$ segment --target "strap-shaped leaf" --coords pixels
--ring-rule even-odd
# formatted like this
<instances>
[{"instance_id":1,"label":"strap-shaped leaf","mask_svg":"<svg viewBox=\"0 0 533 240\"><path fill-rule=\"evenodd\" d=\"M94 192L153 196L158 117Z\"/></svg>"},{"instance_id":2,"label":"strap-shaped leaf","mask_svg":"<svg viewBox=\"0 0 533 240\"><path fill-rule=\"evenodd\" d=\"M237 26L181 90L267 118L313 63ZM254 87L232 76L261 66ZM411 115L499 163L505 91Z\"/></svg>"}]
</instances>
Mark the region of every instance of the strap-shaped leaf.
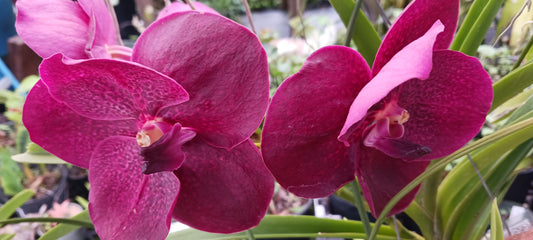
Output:
<instances>
[{"instance_id":1,"label":"strap-shaped leaf","mask_svg":"<svg viewBox=\"0 0 533 240\"><path fill-rule=\"evenodd\" d=\"M450 49L460 51L471 56L475 55L479 46L484 38L493 20L501 6L504 0L476 0L471 7L452 44Z\"/></svg>"},{"instance_id":2,"label":"strap-shaped leaf","mask_svg":"<svg viewBox=\"0 0 533 240\"><path fill-rule=\"evenodd\" d=\"M352 35L352 39L357 47L357 51L364 57L369 66L372 66L378 49L381 43L381 39L374 28L371 23L361 10L358 15L354 29L354 34ZM330 0L331 5L332 5L339 15L345 26L348 26L349 24L350 17L355 6L354 0Z\"/></svg>"},{"instance_id":3,"label":"strap-shaped leaf","mask_svg":"<svg viewBox=\"0 0 533 240\"><path fill-rule=\"evenodd\" d=\"M491 227L490 240L504 240L503 225L500 213L498 207L498 202L496 198L495 198L492 203L491 210Z\"/></svg>"},{"instance_id":4,"label":"strap-shaped leaf","mask_svg":"<svg viewBox=\"0 0 533 240\"><path fill-rule=\"evenodd\" d=\"M533 83L533 78L530 77L533 75L533 61L520 67L510 73L501 79L493 85L494 97L492 106L492 110L499 106L508 100L515 96Z\"/></svg>"},{"instance_id":5,"label":"strap-shaped leaf","mask_svg":"<svg viewBox=\"0 0 533 240\"><path fill-rule=\"evenodd\" d=\"M23 205L24 203L33 197L34 193L34 191L29 189L25 189L20 192L14 196L0 208L0 221L7 219L16 211L16 209Z\"/></svg>"},{"instance_id":6,"label":"strap-shaped leaf","mask_svg":"<svg viewBox=\"0 0 533 240\"><path fill-rule=\"evenodd\" d=\"M59 238L81 227L82 226L63 223L61 223L56 226L45 233L44 235L39 238L39 240L54 240ZM88 210L84 210L84 211L80 213L73 217L72 218L72 219L89 222L91 221L89 215Z\"/></svg>"},{"instance_id":7,"label":"strap-shaped leaf","mask_svg":"<svg viewBox=\"0 0 533 240\"><path fill-rule=\"evenodd\" d=\"M267 215L258 226L252 229L253 234L256 239L269 238L283 238L306 237L325 237L348 238L365 238L366 236L361 222L348 220L338 220L318 218L311 216L281 216ZM189 229L172 233L166 239L168 240L194 240L198 239L211 240L247 239L248 234L247 231L233 234L217 234L204 232L193 229ZM389 240L396 240L396 234L391 227L383 226L378 233L378 239ZM416 239L416 237L403 232L400 239Z\"/></svg>"},{"instance_id":8,"label":"strap-shaped leaf","mask_svg":"<svg viewBox=\"0 0 533 240\"><path fill-rule=\"evenodd\" d=\"M379 227L383 222L389 212L398 201L428 177L436 172L441 170L448 164L454 160L474 151L490 145L498 141L503 142L507 141L510 142L524 141L533 137L533 118L532 118L519 122L495 132L494 133L475 142L460 149L446 157L439 160L435 160L435 164L431 165L425 172L416 178L391 199L391 201L387 204L377 220L369 239L374 239L377 235Z\"/></svg>"}]
</instances>

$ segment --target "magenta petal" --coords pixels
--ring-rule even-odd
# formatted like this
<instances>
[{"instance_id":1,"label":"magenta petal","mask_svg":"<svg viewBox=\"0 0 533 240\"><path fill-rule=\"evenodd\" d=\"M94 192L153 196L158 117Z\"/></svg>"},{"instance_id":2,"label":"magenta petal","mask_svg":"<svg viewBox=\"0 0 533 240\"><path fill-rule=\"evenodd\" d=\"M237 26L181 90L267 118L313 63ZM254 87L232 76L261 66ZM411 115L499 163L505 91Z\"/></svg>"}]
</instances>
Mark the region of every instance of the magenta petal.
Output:
<instances>
[{"instance_id":1,"label":"magenta petal","mask_svg":"<svg viewBox=\"0 0 533 240\"><path fill-rule=\"evenodd\" d=\"M250 140L243 142L229 151L222 148L217 148L205 143L201 138L196 138L183 146L183 150L186 154L186 162L175 172L182 184L173 215L177 220L190 226L205 231L220 233L231 233L245 230L257 225L265 214L273 193L274 181L264 164L257 148Z\"/></svg>"},{"instance_id":2,"label":"magenta petal","mask_svg":"<svg viewBox=\"0 0 533 240\"><path fill-rule=\"evenodd\" d=\"M125 137L112 137L100 142L91 158L89 179L91 186L89 197L89 213L96 231L100 238L117 240L126 239L164 239L168 234L173 206L180 187L179 181L172 172L163 172L146 175L141 172L142 160L138 153L140 149L136 142L135 138Z\"/></svg>"},{"instance_id":3,"label":"magenta petal","mask_svg":"<svg viewBox=\"0 0 533 240\"><path fill-rule=\"evenodd\" d=\"M462 147L476 135L484 123L486 115L490 108L493 95L491 82L490 78L477 59L458 52L446 50L434 51L433 67L430 77L425 80L412 80L401 86L398 104L409 111L411 118L404 124L405 130L404 140L424 145L432 149L432 153L424 156L418 160L428 160L443 157Z\"/></svg>"},{"instance_id":4,"label":"magenta petal","mask_svg":"<svg viewBox=\"0 0 533 240\"><path fill-rule=\"evenodd\" d=\"M395 55L383 68L361 91L351 105L347 119L339 135L339 140L346 142L348 145L348 139L353 132L357 127L356 123L362 120L372 106L389 94L389 92L401 84L412 79L425 79L429 77L432 68L433 50L433 45L438 34L443 31L444 27L440 21L436 21L426 34L418 39L412 42Z\"/></svg>"},{"instance_id":5,"label":"magenta petal","mask_svg":"<svg viewBox=\"0 0 533 240\"><path fill-rule=\"evenodd\" d=\"M73 111L68 107L52 98L43 82L39 81L32 89L28 95L23 110L23 122L29 133L31 140L51 153L68 162L81 167L89 168L90 157L96 145L101 141L110 136L118 135L122 135L134 137L137 131L137 119L127 120L106 121L89 119L79 115Z\"/></svg>"},{"instance_id":6,"label":"magenta petal","mask_svg":"<svg viewBox=\"0 0 533 240\"><path fill-rule=\"evenodd\" d=\"M117 36L114 27L113 19L106 5L106 1L82 0L77 0L80 6L85 12L90 19L87 42L86 47L88 51L90 51L93 57L102 58L109 58L109 55L106 50L106 45L112 46L117 44Z\"/></svg>"},{"instance_id":7,"label":"magenta petal","mask_svg":"<svg viewBox=\"0 0 533 240\"><path fill-rule=\"evenodd\" d=\"M437 38L434 49L447 49L451 42L456 28L459 9L459 0L415 0L409 5L395 22L385 37L378 51L373 67L373 75L375 76L388 61L398 52L410 43L425 34L435 21L440 20L445 27L444 31Z\"/></svg>"},{"instance_id":8,"label":"magenta petal","mask_svg":"<svg viewBox=\"0 0 533 240\"><path fill-rule=\"evenodd\" d=\"M190 11L192 10L188 4L182 2L176 1L171 3L171 5L167 6L160 11L162 12L159 13L157 18L158 20L169 15L173 13L179 12ZM193 7L194 6L196 11L210 13L220 15L219 13L206 5L198 1L197 1L193 3Z\"/></svg>"},{"instance_id":9,"label":"magenta petal","mask_svg":"<svg viewBox=\"0 0 533 240\"><path fill-rule=\"evenodd\" d=\"M48 57L58 52L63 53L70 58L79 59L84 59L88 58L85 49L88 37L87 35L89 22L89 18L76 1L60 0L61 1L39 0L19 0L16 4L18 10L16 22L17 33L21 36L25 43L39 55L44 58Z\"/></svg>"},{"instance_id":10,"label":"magenta petal","mask_svg":"<svg viewBox=\"0 0 533 240\"><path fill-rule=\"evenodd\" d=\"M97 59L82 61L63 61L61 55L57 54L43 61L40 67L40 73L43 81L48 87L51 95L57 100L66 104L74 111L83 116L97 120L137 119L144 114L155 116L158 110L166 106L178 104L187 100L187 94L181 86L171 79L153 70L137 64L121 61L106 59Z\"/></svg>"},{"instance_id":11,"label":"magenta petal","mask_svg":"<svg viewBox=\"0 0 533 240\"><path fill-rule=\"evenodd\" d=\"M264 125L262 141L262 152L266 163L278 182L286 189L297 195L311 198L327 196L346 183L354 179L354 167L353 162L349 160L347 148L340 142L336 138L344 122L351 103L362 87L369 81L370 72L364 60L358 53L351 49L339 46L321 48L308 58L300 71L285 81L280 87L272 99Z\"/></svg>"},{"instance_id":12,"label":"magenta petal","mask_svg":"<svg viewBox=\"0 0 533 240\"><path fill-rule=\"evenodd\" d=\"M391 199L395 195L408 184L425 170L429 164L429 161L414 161L405 162L400 159L392 158L373 148L368 148L358 144L354 146L356 154L356 173L365 198L374 217L379 216L386 205ZM388 215L389 216L399 213L409 206L418 191L419 187L417 187L401 199L393 208Z\"/></svg>"},{"instance_id":13,"label":"magenta petal","mask_svg":"<svg viewBox=\"0 0 533 240\"><path fill-rule=\"evenodd\" d=\"M173 14L154 23L142 34L135 46L132 59L137 62L150 67L173 78L184 87L190 96L190 101L174 107L164 109L157 115L179 122L185 127L193 128L199 136L215 146L230 148L243 141L247 138L257 129L264 115L268 101L268 69L266 55L257 37L244 27L230 20L220 16L207 13L191 12Z\"/></svg>"}]
</instances>

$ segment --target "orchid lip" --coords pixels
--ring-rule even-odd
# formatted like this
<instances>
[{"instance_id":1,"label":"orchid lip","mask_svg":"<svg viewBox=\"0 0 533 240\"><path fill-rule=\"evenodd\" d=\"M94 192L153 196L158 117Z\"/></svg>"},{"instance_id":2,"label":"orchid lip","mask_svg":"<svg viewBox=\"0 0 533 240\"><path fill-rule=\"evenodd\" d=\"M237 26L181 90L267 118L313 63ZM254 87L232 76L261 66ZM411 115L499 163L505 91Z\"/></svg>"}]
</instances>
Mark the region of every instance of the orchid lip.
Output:
<instances>
[{"instance_id":1,"label":"orchid lip","mask_svg":"<svg viewBox=\"0 0 533 240\"><path fill-rule=\"evenodd\" d=\"M404 139L405 128L403 124L409 120L409 112L398 105L396 101L391 101L385 105L384 109L375 114L375 120L371 125L366 128L363 144L368 147L371 147L377 149L391 157L407 160L414 160L432 152L429 147L414 143Z\"/></svg>"},{"instance_id":2,"label":"orchid lip","mask_svg":"<svg viewBox=\"0 0 533 240\"><path fill-rule=\"evenodd\" d=\"M180 123L176 123L173 125L168 124L168 123L155 120L151 120L146 122L141 130L137 135L137 141L141 147L140 155L143 157L142 173L148 174L165 171L173 171L179 168L185 160L185 154L181 149L184 144L191 140L196 136L196 132L194 130L187 128L183 128ZM150 143L146 146L140 145L145 143Z\"/></svg>"}]
</instances>

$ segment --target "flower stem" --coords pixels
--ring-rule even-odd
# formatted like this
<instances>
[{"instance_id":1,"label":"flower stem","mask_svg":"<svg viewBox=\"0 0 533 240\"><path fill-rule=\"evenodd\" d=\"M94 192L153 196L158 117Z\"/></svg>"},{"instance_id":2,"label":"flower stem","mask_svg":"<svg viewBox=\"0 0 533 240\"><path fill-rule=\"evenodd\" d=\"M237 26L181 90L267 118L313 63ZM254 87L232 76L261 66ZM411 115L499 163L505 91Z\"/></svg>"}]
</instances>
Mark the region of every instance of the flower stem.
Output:
<instances>
[{"instance_id":1,"label":"flower stem","mask_svg":"<svg viewBox=\"0 0 533 240\"><path fill-rule=\"evenodd\" d=\"M358 213L361 219L367 238L369 237L372 229L370 225L370 222L366 211L365 210L364 205L363 198L361 194L361 188L357 180L353 180L352 184L354 196L354 204L356 207L358 211Z\"/></svg>"},{"instance_id":2,"label":"flower stem","mask_svg":"<svg viewBox=\"0 0 533 240\"><path fill-rule=\"evenodd\" d=\"M347 34L345 42L345 46L349 47L354 31L356 21L362 4L362 0L358 0L353 10L348 24L347 31L348 31Z\"/></svg>"},{"instance_id":3,"label":"flower stem","mask_svg":"<svg viewBox=\"0 0 533 240\"><path fill-rule=\"evenodd\" d=\"M248 3L247 0L242 0L242 2L246 11L246 14L248 19L253 33L257 35L257 33L254 26L251 14L251 11Z\"/></svg>"},{"instance_id":4,"label":"flower stem","mask_svg":"<svg viewBox=\"0 0 533 240\"><path fill-rule=\"evenodd\" d=\"M377 6L380 14L383 20L385 26L385 30L388 30L390 28L391 24L391 23L386 14L384 10L381 5L379 0L375 0Z\"/></svg>"},{"instance_id":5,"label":"flower stem","mask_svg":"<svg viewBox=\"0 0 533 240\"><path fill-rule=\"evenodd\" d=\"M185 0L185 2L189 5L192 10L196 10L194 6L190 0Z\"/></svg>"},{"instance_id":6,"label":"flower stem","mask_svg":"<svg viewBox=\"0 0 533 240\"><path fill-rule=\"evenodd\" d=\"M36 217L34 218L13 218L5 220L0 221L0 225L9 224L21 223L28 222L48 222L63 223L68 224L75 225L88 228L94 228L93 224L89 222L66 218L60 218L40 217Z\"/></svg>"}]
</instances>

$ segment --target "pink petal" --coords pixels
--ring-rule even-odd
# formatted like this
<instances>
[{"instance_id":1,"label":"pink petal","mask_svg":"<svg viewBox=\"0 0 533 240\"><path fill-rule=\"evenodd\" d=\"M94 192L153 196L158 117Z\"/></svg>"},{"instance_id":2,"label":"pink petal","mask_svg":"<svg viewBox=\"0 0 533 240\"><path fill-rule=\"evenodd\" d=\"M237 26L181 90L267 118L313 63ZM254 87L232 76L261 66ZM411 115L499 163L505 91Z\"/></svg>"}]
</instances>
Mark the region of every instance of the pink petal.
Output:
<instances>
[{"instance_id":1,"label":"pink petal","mask_svg":"<svg viewBox=\"0 0 533 240\"><path fill-rule=\"evenodd\" d=\"M146 175L141 172L142 160L138 153L140 149L136 142L135 138L125 137L112 137L100 142L91 158L89 180L91 184L91 189L89 195L89 212L91 219L100 238L117 240L124 239L165 239L169 231L172 209L179 191L180 185L179 181L172 172L162 172Z\"/></svg>"},{"instance_id":2,"label":"pink petal","mask_svg":"<svg viewBox=\"0 0 533 240\"><path fill-rule=\"evenodd\" d=\"M430 77L425 80L413 80L405 83L401 88L398 104L409 111L410 117L408 121L404 123L405 131L404 139L416 143L426 146L432 149L431 153L417 160L429 160L443 157L462 147L476 135L484 123L486 115L490 109L493 96L492 87L490 78L477 59L458 52L446 50L439 50L434 53L434 64Z\"/></svg>"},{"instance_id":3,"label":"pink petal","mask_svg":"<svg viewBox=\"0 0 533 240\"><path fill-rule=\"evenodd\" d=\"M101 141L110 136L121 135L135 137L137 130L137 119L109 121L93 120L79 115L63 104L51 97L45 84L40 80L32 89L28 95L23 110L23 122L29 133L31 140L51 153L68 162L81 167L89 168L90 157L96 145Z\"/></svg>"},{"instance_id":4,"label":"pink petal","mask_svg":"<svg viewBox=\"0 0 533 240\"><path fill-rule=\"evenodd\" d=\"M76 1L61 0L57 1L43 0L19 0L16 4L18 10L16 24L18 34L22 37L26 44L42 57L45 58L59 52L63 53L70 58L79 59L83 59L88 58L85 49L88 37L89 16L85 13Z\"/></svg>"},{"instance_id":5,"label":"pink petal","mask_svg":"<svg viewBox=\"0 0 533 240\"><path fill-rule=\"evenodd\" d=\"M361 91L351 105L348 116L339 136L339 140L343 141L349 145L348 139L355 130L358 122L364 118L370 108L389 94L389 92L401 84L412 79L424 79L428 78L432 68L433 45L438 34L445 29L441 22L437 20L424 36L412 42L395 55L383 68Z\"/></svg>"},{"instance_id":6,"label":"pink petal","mask_svg":"<svg viewBox=\"0 0 533 240\"><path fill-rule=\"evenodd\" d=\"M88 42L87 40L86 48L92 53L93 57L102 58L108 58L110 57L106 50L106 45L112 46L117 44L117 34L114 27L113 19L106 5L106 1L82 0L77 0L80 6L90 18L90 22L88 32Z\"/></svg>"},{"instance_id":7,"label":"pink petal","mask_svg":"<svg viewBox=\"0 0 533 240\"><path fill-rule=\"evenodd\" d=\"M351 103L362 87L369 81L370 71L364 59L354 50L340 46L330 46L318 50L308 58L300 71L286 80L280 87L272 99L264 125L261 149L266 163L278 182L286 189L297 195L310 198L323 197L331 194L343 185L354 179L354 164L348 157L348 149L340 142L336 138L344 122Z\"/></svg>"},{"instance_id":8,"label":"pink petal","mask_svg":"<svg viewBox=\"0 0 533 240\"><path fill-rule=\"evenodd\" d=\"M99 120L137 119L144 115L155 116L158 110L165 107L181 103L187 100L187 94L183 88L170 78L143 66L129 62L106 59L97 59L75 62L63 60L61 55L57 54L43 61L40 67L40 73L43 81L48 87L51 95L57 100L64 103L77 113L88 118Z\"/></svg>"},{"instance_id":9,"label":"pink petal","mask_svg":"<svg viewBox=\"0 0 533 240\"><path fill-rule=\"evenodd\" d=\"M193 128L199 136L215 146L230 148L245 140L257 129L264 115L268 101L268 69L266 55L257 37L247 29L226 18L208 13L185 12L166 17L152 24L140 37L135 47L132 60L150 67L173 78L184 87L190 96L190 101L162 111L159 115L181 123L185 127Z\"/></svg>"},{"instance_id":10,"label":"pink petal","mask_svg":"<svg viewBox=\"0 0 533 240\"><path fill-rule=\"evenodd\" d=\"M175 172L182 184L173 215L177 220L190 226L205 231L220 233L231 233L245 230L257 225L265 214L273 193L274 181L264 164L257 148L250 140L245 141L229 151L222 148L214 148L198 137L183 146L183 150L186 154L186 162Z\"/></svg>"},{"instance_id":11,"label":"pink petal","mask_svg":"<svg viewBox=\"0 0 533 240\"><path fill-rule=\"evenodd\" d=\"M373 148L364 147L360 144L355 144L356 149L356 173L365 198L374 217L379 216L387 203L404 187L424 171L429 164L429 161L412 162L405 162L400 159L392 158ZM417 187L400 200L388 214L390 216L401 212L410 205L419 189L419 187Z\"/></svg>"},{"instance_id":12,"label":"pink petal","mask_svg":"<svg viewBox=\"0 0 533 240\"><path fill-rule=\"evenodd\" d=\"M157 18L158 20L169 15L173 13L179 12L190 11L192 10L188 4L182 2L176 1L177 2L172 2L171 5L167 6L160 11L162 12L159 13ZM196 11L203 12L211 13L213 14L220 15L219 13L206 5L198 1L192 3Z\"/></svg>"},{"instance_id":13,"label":"pink petal","mask_svg":"<svg viewBox=\"0 0 533 240\"><path fill-rule=\"evenodd\" d=\"M419 38L426 33L437 20L440 20L445 27L444 31L438 36L434 46L435 49L447 49L451 42L456 28L459 9L459 0L415 0L409 5L395 22L385 37L375 59L373 67L373 75L375 76L390 59L407 45Z\"/></svg>"}]
</instances>

